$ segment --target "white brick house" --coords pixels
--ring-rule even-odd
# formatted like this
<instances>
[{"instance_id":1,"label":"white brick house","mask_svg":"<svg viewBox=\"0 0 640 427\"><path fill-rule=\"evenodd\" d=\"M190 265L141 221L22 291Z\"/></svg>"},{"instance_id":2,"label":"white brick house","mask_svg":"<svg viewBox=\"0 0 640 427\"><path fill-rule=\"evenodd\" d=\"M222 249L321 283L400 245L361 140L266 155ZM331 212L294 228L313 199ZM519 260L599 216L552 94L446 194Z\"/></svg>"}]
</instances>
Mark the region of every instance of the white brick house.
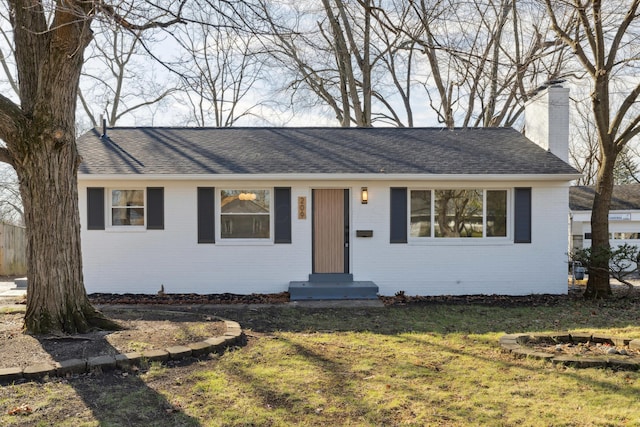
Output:
<instances>
[{"instance_id":1,"label":"white brick house","mask_svg":"<svg viewBox=\"0 0 640 427\"><path fill-rule=\"evenodd\" d=\"M410 295L566 293L567 206L569 181L578 175L566 162L568 111L565 123L548 125L563 114L540 115L549 106L566 106L568 90L553 86L539 95L529 106L537 109L535 126L527 121L528 139L513 129L361 128L111 128L87 133L78 140L83 161L78 178L82 228L82 244L85 284L88 292L155 293L163 285L167 293L262 293L287 291L291 282L306 283L310 275L316 279L336 278L342 287L353 281L375 283L383 296L403 291Z\"/></svg>"}]
</instances>

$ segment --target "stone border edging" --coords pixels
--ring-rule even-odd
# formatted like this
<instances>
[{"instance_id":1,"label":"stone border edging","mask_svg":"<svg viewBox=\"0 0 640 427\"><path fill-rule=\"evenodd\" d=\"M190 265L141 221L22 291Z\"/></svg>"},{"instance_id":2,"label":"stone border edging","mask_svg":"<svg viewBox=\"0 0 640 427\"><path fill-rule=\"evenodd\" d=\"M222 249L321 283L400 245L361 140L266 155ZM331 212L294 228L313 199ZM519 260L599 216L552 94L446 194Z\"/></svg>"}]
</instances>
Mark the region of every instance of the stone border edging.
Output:
<instances>
[{"instance_id":1,"label":"stone border edging","mask_svg":"<svg viewBox=\"0 0 640 427\"><path fill-rule=\"evenodd\" d=\"M169 347L159 350L150 350L139 352L122 353L114 356L97 356L86 359L71 359L58 362L37 364L21 368L0 368L0 384L7 384L22 379L40 379L47 376L64 376L68 374L77 374L88 373L98 369L103 370L121 369L126 370L134 366L139 366L143 361L150 362L158 361L163 362L170 360L176 360L192 356L198 357L213 352L218 352L240 342L244 335L238 322L224 320L226 331L223 335L210 338L198 342Z\"/></svg>"},{"instance_id":2,"label":"stone border edging","mask_svg":"<svg viewBox=\"0 0 640 427\"><path fill-rule=\"evenodd\" d=\"M507 334L500 337L499 343L503 350L519 357L530 357L548 361L558 364L580 368L603 368L607 367L622 370L640 370L640 357L631 357L623 359L610 357L606 355L598 357L582 357L578 355L569 355L544 352L525 345L533 338L548 338L565 343L584 343L588 342L601 343L607 343L618 346L627 346L631 349L640 350L640 339L632 339L613 338L583 333L575 333L563 332L561 333L537 334Z\"/></svg>"}]
</instances>

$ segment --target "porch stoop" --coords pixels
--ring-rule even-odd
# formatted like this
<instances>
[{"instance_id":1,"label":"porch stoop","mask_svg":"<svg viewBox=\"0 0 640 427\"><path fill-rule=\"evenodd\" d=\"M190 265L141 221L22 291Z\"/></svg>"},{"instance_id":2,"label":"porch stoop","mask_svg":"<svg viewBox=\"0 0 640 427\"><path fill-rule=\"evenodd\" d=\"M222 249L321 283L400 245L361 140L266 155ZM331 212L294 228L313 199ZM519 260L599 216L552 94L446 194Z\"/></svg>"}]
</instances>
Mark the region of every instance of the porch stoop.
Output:
<instances>
[{"instance_id":1,"label":"porch stoop","mask_svg":"<svg viewBox=\"0 0 640 427\"><path fill-rule=\"evenodd\" d=\"M352 274L311 274L308 281L292 281L289 285L290 301L315 300L364 300L377 299L378 287L373 281L353 281Z\"/></svg>"}]
</instances>

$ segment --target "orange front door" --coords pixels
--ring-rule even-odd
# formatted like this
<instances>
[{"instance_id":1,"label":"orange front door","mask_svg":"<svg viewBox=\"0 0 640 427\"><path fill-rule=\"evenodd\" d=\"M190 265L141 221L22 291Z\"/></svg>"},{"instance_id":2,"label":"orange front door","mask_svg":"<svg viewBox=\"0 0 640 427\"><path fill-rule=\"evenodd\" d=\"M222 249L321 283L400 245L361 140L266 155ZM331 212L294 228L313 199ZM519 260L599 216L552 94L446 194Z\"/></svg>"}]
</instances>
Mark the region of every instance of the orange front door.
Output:
<instances>
[{"instance_id":1,"label":"orange front door","mask_svg":"<svg viewBox=\"0 0 640 427\"><path fill-rule=\"evenodd\" d=\"M348 190L340 189L315 189L313 193L313 273L348 273Z\"/></svg>"}]
</instances>

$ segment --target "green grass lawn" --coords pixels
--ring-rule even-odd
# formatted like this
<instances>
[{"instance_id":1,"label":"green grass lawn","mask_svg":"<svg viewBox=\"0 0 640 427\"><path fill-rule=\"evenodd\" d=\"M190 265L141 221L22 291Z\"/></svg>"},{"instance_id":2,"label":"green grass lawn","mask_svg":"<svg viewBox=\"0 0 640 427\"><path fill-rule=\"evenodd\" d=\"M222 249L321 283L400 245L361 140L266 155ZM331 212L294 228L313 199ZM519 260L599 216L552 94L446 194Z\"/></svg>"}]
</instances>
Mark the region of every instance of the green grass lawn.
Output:
<instances>
[{"instance_id":1,"label":"green grass lawn","mask_svg":"<svg viewBox=\"0 0 640 427\"><path fill-rule=\"evenodd\" d=\"M129 425L160 426L188 425L219 426L386 426L405 425L428 426L640 426L640 372L569 368L531 359L518 359L501 351L497 342L502 333L571 330L640 339L640 301L593 302L567 301L557 306L503 308L482 306L436 305L357 309L309 309L272 307L256 310L230 308L214 313L241 322L249 337L249 344L208 360L173 368L154 366L145 374L125 376L117 373L74 379L0 387L0 425L125 426ZM29 416L7 416L8 409L27 404L33 410Z\"/></svg>"}]
</instances>

